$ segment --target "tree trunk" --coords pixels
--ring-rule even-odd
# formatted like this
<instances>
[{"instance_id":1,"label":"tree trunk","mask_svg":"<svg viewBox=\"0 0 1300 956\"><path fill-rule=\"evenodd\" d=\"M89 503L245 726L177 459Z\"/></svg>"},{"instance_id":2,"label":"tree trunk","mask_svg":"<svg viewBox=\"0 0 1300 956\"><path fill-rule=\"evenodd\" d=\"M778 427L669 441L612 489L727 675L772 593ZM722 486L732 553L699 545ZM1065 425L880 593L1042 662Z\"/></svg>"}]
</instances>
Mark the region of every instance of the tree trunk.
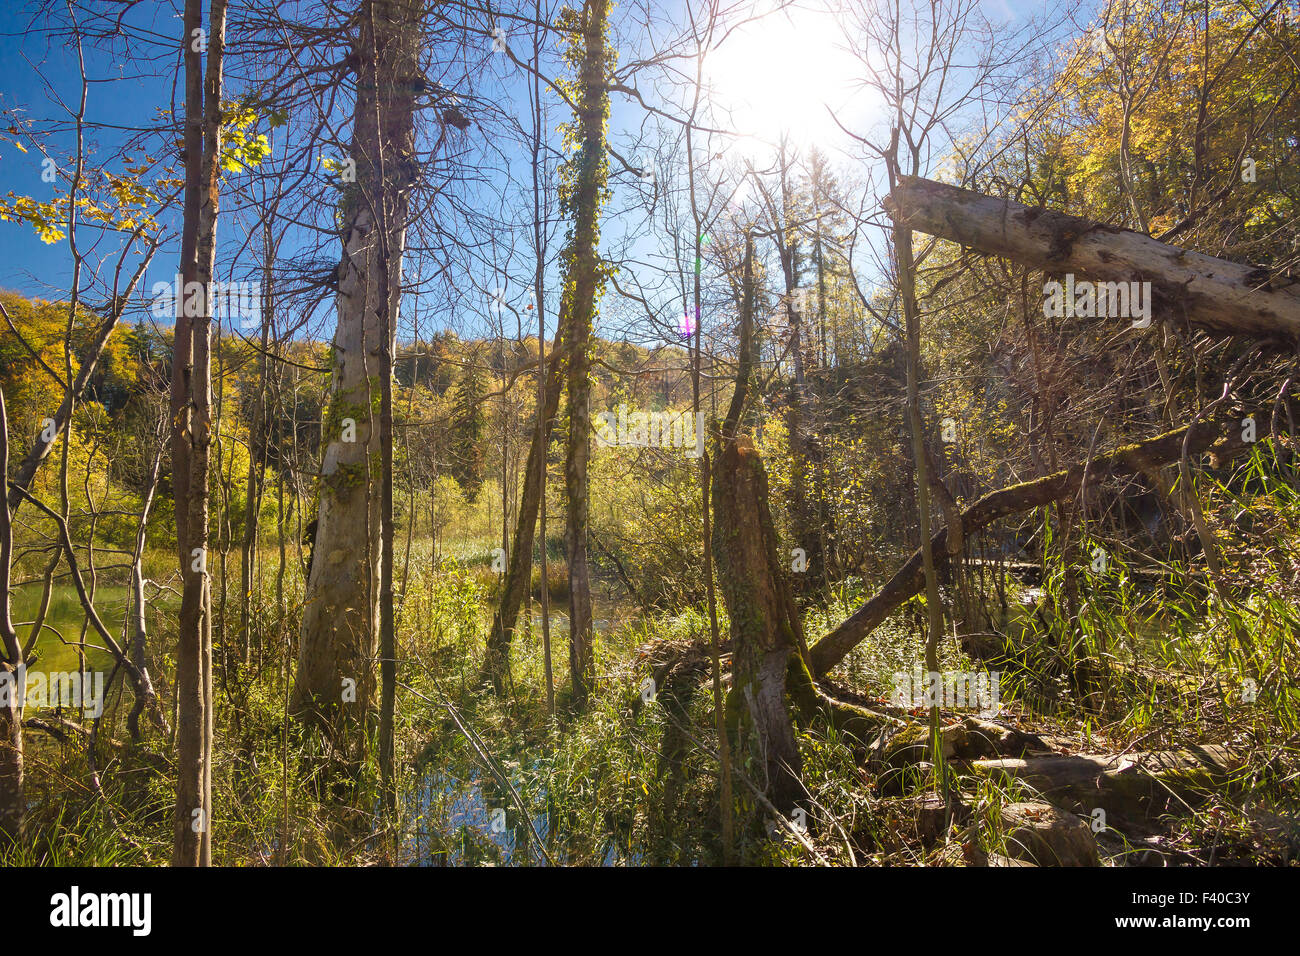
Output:
<instances>
[{"instance_id":1,"label":"tree trunk","mask_svg":"<svg viewBox=\"0 0 1300 956\"><path fill-rule=\"evenodd\" d=\"M240 665L249 664L254 622L254 608L253 593L257 586L257 575L260 513L263 496L267 437L266 420L268 362L272 316L273 265L275 245L270 235L270 225L264 225L260 344L257 381L255 386L248 447L249 455L245 500L245 517L241 548L241 602Z\"/></svg>"},{"instance_id":2,"label":"tree trunk","mask_svg":"<svg viewBox=\"0 0 1300 956\"><path fill-rule=\"evenodd\" d=\"M131 583L132 632L129 651L133 664L142 675L148 676L146 608L144 589L143 557L147 538L148 517L156 494L166 436L166 419L160 415L155 430L156 449L142 496L141 510L132 554ZM139 718L146 705L146 700L138 694L127 719L128 732L133 742L141 740Z\"/></svg>"},{"instance_id":3,"label":"tree trunk","mask_svg":"<svg viewBox=\"0 0 1300 956\"><path fill-rule=\"evenodd\" d=\"M728 721L735 729L742 754L746 747L762 771L761 786L776 808L787 815L804 791L799 778L801 767L787 695L800 692L798 687L787 687L787 675L793 669L805 677L802 628L779 553L768 501L768 487L764 467L749 435L741 430L744 408L753 370L749 352L753 325L752 252L747 248L741 316L740 359L731 406L720 438L713 478L712 498L714 519L711 547L720 585L730 619L733 671ZM739 719L742 706L749 720Z\"/></svg>"},{"instance_id":4,"label":"tree trunk","mask_svg":"<svg viewBox=\"0 0 1300 956\"><path fill-rule=\"evenodd\" d=\"M565 468L566 500L566 538L570 599L570 662L573 702L580 708L585 706L595 683L591 589L587 537L589 503L588 468L590 453L590 345L597 301L604 281L598 255L599 215L607 178L605 124L608 111L608 81L611 57L607 48L609 0L587 0L579 23L574 25L575 35L580 31L582 58L578 80L582 96L577 110L578 152L570 161L575 189L571 205L574 222L573 240L565 255L565 295L570 301L568 380L569 427Z\"/></svg>"},{"instance_id":5,"label":"tree trunk","mask_svg":"<svg viewBox=\"0 0 1300 956\"><path fill-rule=\"evenodd\" d=\"M776 807L787 814L803 792L799 779L801 764L787 701L787 673L801 641L801 626L778 555L776 537L767 501L767 480L760 456L745 437L724 442L718 453L713 485L713 554L731 623L733 696L728 708L746 707L753 735L748 748L763 770L765 791Z\"/></svg>"},{"instance_id":6,"label":"tree trunk","mask_svg":"<svg viewBox=\"0 0 1300 956\"><path fill-rule=\"evenodd\" d=\"M7 500L0 500L0 850L22 841L26 806L23 781L23 745L20 700L25 690L25 672L23 668L23 649L13 625L10 611L11 587L12 539L11 513ZM8 475L8 456L7 415L3 391L0 391L0 477Z\"/></svg>"},{"instance_id":7,"label":"tree trunk","mask_svg":"<svg viewBox=\"0 0 1300 956\"><path fill-rule=\"evenodd\" d=\"M208 470L211 439L211 332L212 304L208 293L215 265L218 204L223 50L226 13L226 0L213 0L209 10L206 78L192 38L201 25L200 0L187 0L185 14L186 144L185 230L183 236L181 273L185 286L181 307L189 322L177 321L178 354L187 353L188 362L173 362L173 403L179 397L184 405L173 408L173 419L181 425L179 465L174 447L174 473L185 472L185 480L175 485L179 555L183 585L179 618L176 680L178 697L177 726L178 766L173 862L177 867L210 865L212 700L211 594L206 564L208 557ZM190 142L196 138L202 146L196 150Z\"/></svg>"},{"instance_id":8,"label":"tree trunk","mask_svg":"<svg viewBox=\"0 0 1300 956\"><path fill-rule=\"evenodd\" d=\"M1112 282L1151 281L1152 303L1171 319L1180 319L1217 331L1285 341L1293 345L1300 339L1300 288L1270 288L1268 271L1185 250L1132 231L1045 209L1028 207L945 184L903 176L884 202L886 210L901 225L960 243L985 254L1005 257L1025 265L1056 273L1073 272L1082 278Z\"/></svg>"},{"instance_id":9,"label":"tree trunk","mask_svg":"<svg viewBox=\"0 0 1300 956\"><path fill-rule=\"evenodd\" d=\"M546 170L542 152L542 139L545 119L541 93L540 61L542 46L541 0L534 0L533 62L531 100L533 112L532 145L532 183L534 250L536 257L534 280L534 302L536 307L538 328L538 372L537 417L534 441L539 455L534 463L531 453L525 471L525 490L535 474L538 533L541 539L540 560L541 591L540 595L544 674L548 717L555 717L554 673L550 626L549 559L547 543L547 512L546 507L547 465L545 453L552 419L542 417L548 401L546 365L545 319L545 269L548 239L543 218L542 200ZM531 560L526 563L526 585L531 588ZM527 548L520 551L525 556L532 556L531 533ZM519 502L519 522L524 522L523 503ZM558 385L561 379L556 376L556 401L558 405ZM532 522L529 517L528 526L531 532ZM559 328L557 323L557 346Z\"/></svg>"},{"instance_id":10,"label":"tree trunk","mask_svg":"<svg viewBox=\"0 0 1300 956\"><path fill-rule=\"evenodd\" d=\"M927 674L939 671L938 649L943 633L943 608L935 562L935 550L932 546L930 502L931 474L926 446L919 391L920 333L911 230L896 220L892 231L899 289L905 322L906 389L907 413L915 473L915 497L918 515L928 626L924 650L924 661ZM947 774L941 750L936 750L934 764L946 805L951 810ZM933 739L938 740L940 718L938 704L929 707L930 731ZM952 529L954 544L960 540L962 532L960 522ZM891 181L895 172L897 160L895 155L890 163ZM898 133L896 128L892 141L897 145Z\"/></svg>"},{"instance_id":11,"label":"tree trunk","mask_svg":"<svg viewBox=\"0 0 1300 956\"><path fill-rule=\"evenodd\" d=\"M302 625L292 711L308 723L331 733L341 746L375 708L374 661L378 653L381 532L380 495L373 492L382 447L374 413L379 410L383 377L390 376L400 282L381 283L383 273L399 276L409 209L407 196L418 172L414 148L414 98L420 75L418 58L422 4L419 0L365 0L359 20L358 86L351 157L343 162L343 254L338 269L337 326L332 353L331 405L325 423L319 512ZM357 758L359 738L353 733L349 752ZM385 235L380 237L380 202L384 205ZM349 168L355 168L355 182L347 182Z\"/></svg>"},{"instance_id":12,"label":"tree trunk","mask_svg":"<svg viewBox=\"0 0 1300 956\"><path fill-rule=\"evenodd\" d=\"M567 310L562 309L557 321L557 335L549 356L539 412L539 429L534 432L526 465L523 492L519 503L514 541L503 585L500 604L495 614L487 641L484 675L491 679L497 692L502 692L509 665L509 650L518 615L531 578L531 556L541 500L544 493L545 458L554 419L558 411L565 370L564 350L566 346L564 339ZM542 548L547 547L543 535Z\"/></svg>"},{"instance_id":13,"label":"tree trunk","mask_svg":"<svg viewBox=\"0 0 1300 956\"><path fill-rule=\"evenodd\" d=\"M396 804L395 755L396 623L394 602L393 435L393 401L392 388L397 319L401 292L401 245L405 231L399 238L395 257L392 239L395 213L403 230L408 212L403 196L412 183L403 181L397 196L389 188L388 163L397 167L414 153L414 118L413 103L404 116L405 125L394 130L400 135L409 132L411 139L398 141L412 152L386 157L384 147L389 145L381 136L375 157L378 168L378 196L369 199L369 204L376 209L380 246L377 264L381 326L380 383L380 513L381 523L380 586L380 632L379 637L381 688L379 751L382 796L385 809L391 813ZM398 66L398 76L413 77L418 69L418 46L412 39L418 36L420 8L414 3L405 11L412 19L405 22L403 60ZM370 74L376 89L382 89L379 63L372 60ZM375 3L368 8L371 30L379 34ZM383 118L378 103L374 104L376 126L383 132ZM383 51L385 41L377 41L376 50ZM393 265L398 266L394 280Z\"/></svg>"}]
</instances>

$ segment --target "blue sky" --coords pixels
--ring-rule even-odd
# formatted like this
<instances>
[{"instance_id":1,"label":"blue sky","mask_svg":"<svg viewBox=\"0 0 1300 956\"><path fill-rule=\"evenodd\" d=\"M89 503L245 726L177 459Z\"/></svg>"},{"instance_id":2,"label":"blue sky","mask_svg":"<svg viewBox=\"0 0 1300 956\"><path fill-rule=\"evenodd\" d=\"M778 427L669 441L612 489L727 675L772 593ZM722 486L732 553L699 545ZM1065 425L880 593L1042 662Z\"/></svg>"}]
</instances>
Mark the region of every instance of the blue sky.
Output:
<instances>
[{"instance_id":1,"label":"blue sky","mask_svg":"<svg viewBox=\"0 0 1300 956\"><path fill-rule=\"evenodd\" d=\"M84 47L91 82L87 103L88 121L97 128L88 134L89 163L115 150L131 131L149 123L157 110L172 106L176 40L181 26L174 3L146 3L133 6L128 21L137 39L130 64L109 48ZM818 33L830 24L829 18L802 11L766 30L737 34L717 56L720 86L736 107L738 122L761 126L771 113L796 114L789 106L767 109L767 101L799 88L797 75L822 66L818 51L832 45ZM29 33L29 4L0 8L0 29L7 54L0 60L0 107L22 110L25 117L63 126L49 141L56 152L67 153L73 141L66 107L75 107L79 91L76 50L39 33ZM0 286L36 296L66 298L72 261L65 241L43 245L27 225L0 222ZM528 183L531 163L523 150L497 151L499 143L465 141L463 161L468 169L482 174L478 181L462 187L461 202L487 212L496 204L516 209L528 199L518 188ZM467 275L448 284L451 291L429 304L432 325L442 324L441 316L472 331L486 319L488 291L504 283L517 308L525 301L528 246L515 242L515 281L494 277L490 262L465 263ZM620 171L604 227L603 244L643 261L662 261L673 237L663 235L663 223L648 221L635 202L644 186ZM52 187L41 180L41 156L33 150L23 154L7 142L0 142L0 191L41 199L50 196ZM502 62L485 59L474 78L483 96L504 112L526 113L525 79ZM618 94L613 99L610 132L612 145L634 161L628 145L646 130L647 113ZM848 139L823 123L805 131L835 162L862 169ZM222 218L218 271L247 236L253 221L247 213ZM671 284L647 269L647 294L665 318L681 310L671 302ZM995 20L1014 20L1032 11L1023 0L985 0L984 10ZM719 162L741 163L753 150L743 142L713 140L697 148L715 150ZM171 279L176 269L175 245L159 250L144 286ZM120 237L85 229L78 238L97 257L120 248ZM871 123L870 104L859 101L844 113L865 126ZM555 96L549 95L551 127L568 118ZM312 332L328 336L332 331L332 320L326 307ZM632 338L653 338L654 328L628 329L625 322L621 330ZM616 25L626 31L631 8L615 8ZM512 48L524 58L528 38L511 35ZM416 267L424 276L441 263L421 261ZM554 256L564 235L558 226L549 252ZM449 228L466 228L450 210L446 222ZM680 13L679 0L664 5L664 15ZM665 98L665 90L643 89L649 97ZM549 291L559 286L551 269L548 280ZM623 47L623 61L640 52ZM321 255L337 257L337 243ZM826 113L812 105L808 115ZM634 41L644 48L646 36Z\"/></svg>"}]
</instances>

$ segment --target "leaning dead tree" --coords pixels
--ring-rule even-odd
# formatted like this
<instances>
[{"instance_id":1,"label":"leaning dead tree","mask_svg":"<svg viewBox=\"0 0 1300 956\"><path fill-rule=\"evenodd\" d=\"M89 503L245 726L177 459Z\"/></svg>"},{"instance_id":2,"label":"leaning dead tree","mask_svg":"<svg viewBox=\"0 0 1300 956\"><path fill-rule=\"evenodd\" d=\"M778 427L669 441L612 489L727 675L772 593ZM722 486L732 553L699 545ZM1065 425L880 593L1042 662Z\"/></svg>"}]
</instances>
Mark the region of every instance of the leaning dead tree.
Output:
<instances>
[{"instance_id":1,"label":"leaning dead tree","mask_svg":"<svg viewBox=\"0 0 1300 956\"><path fill-rule=\"evenodd\" d=\"M912 229L957 242L983 254L1005 257L1023 265L1055 273L1071 272L1083 278L1108 282L1150 281L1154 305L1173 318L1216 331L1300 343L1300 287L1274 287L1266 269L1231 262L1163 243L1141 233L928 180L903 176L883 204L890 217Z\"/></svg>"},{"instance_id":2,"label":"leaning dead tree","mask_svg":"<svg viewBox=\"0 0 1300 956\"><path fill-rule=\"evenodd\" d=\"M1176 317L1211 330L1285 342L1300 342L1300 295L1288 288L1271 288L1266 271L1170 246L1135 232L914 177L902 176L883 204L890 216L912 228L1052 273L1075 272L1082 277L1107 282L1151 281L1156 304L1177 309ZM960 514L960 532L967 535L1005 517L1075 495L1085 486L1107 477L1151 471L1208 449L1225 458L1251 447L1241 440L1239 417L1201 422L1075 464L1063 471L985 495ZM890 614L924 587L923 556L919 548L882 589L811 649L811 670L823 677ZM937 562L948 562L947 527L930 538Z\"/></svg>"},{"instance_id":3,"label":"leaning dead tree","mask_svg":"<svg viewBox=\"0 0 1300 956\"><path fill-rule=\"evenodd\" d=\"M1067 469L987 494L961 512L961 530L968 536L1000 519L1076 495L1082 488L1107 478L1150 473L1153 469L1180 461L1184 453L1195 454L1209 451L1224 460L1253 447L1242 439L1239 415L1224 420L1204 421L1120 448L1108 454L1075 463ZM901 605L926 587L922 551L918 549L879 592L810 649L812 671L818 678L828 673L859 643ZM943 568L950 559L946 526L931 537L931 546L937 567Z\"/></svg>"}]
</instances>

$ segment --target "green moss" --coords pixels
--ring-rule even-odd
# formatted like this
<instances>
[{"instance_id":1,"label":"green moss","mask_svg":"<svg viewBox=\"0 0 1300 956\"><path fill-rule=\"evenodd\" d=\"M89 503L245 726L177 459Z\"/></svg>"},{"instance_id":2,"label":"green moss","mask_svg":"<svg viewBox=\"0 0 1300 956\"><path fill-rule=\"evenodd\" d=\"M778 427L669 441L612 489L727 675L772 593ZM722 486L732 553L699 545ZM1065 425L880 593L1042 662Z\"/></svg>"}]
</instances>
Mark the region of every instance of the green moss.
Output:
<instances>
[{"instance_id":1,"label":"green moss","mask_svg":"<svg viewBox=\"0 0 1300 956\"><path fill-rule=\"evenodd\" d=\"M371 418L365 406L348 401L337 393L329 404L322 425L322 443L327 447L332 442L341 440L344 419L352 418L359 429L364 424L370 424Z\"/></svg>"},{"instance_id":2,"label":"green moss","mask_svg":"<svg viewBox=\"0 0 1300 956\"><path fill-rule=\"evenodd\" d=\"M342 497L352 490L365 484L367 479L367 470L364 463L340 463L336 472L322 477L322 485L326 488L336 497Z\"/></svg>"},{"instance_id":3,"label":"green moss","mask_svg":"<svg viewBox=\"0 0 1300 956\"><path fill-rule=\"evenodd\" d=\"M802 726L818 711L820 702L818 693L809 671L801 655L796 651L792 651L787 669L786 680L786 692L787 702L797 723Z\"/></svg>"}]
</instances>

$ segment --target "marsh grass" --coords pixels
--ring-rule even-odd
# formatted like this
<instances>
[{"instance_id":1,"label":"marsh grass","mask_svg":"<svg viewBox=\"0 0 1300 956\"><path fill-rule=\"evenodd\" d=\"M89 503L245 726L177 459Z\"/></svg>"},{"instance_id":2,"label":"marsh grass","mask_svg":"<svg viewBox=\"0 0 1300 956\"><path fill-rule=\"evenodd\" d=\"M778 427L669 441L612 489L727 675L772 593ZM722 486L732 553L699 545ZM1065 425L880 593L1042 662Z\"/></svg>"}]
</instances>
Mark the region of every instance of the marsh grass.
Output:
<instances>
[{"instance_id":1,"label":"marsh grass","mask_svg":"<svg viewBox=\"0 0 1300 956\"><path fill-rule=\"evenodd\" d=\"M647 704L639 700L647 647L707 642L707 616L695 605L670 613L639 611L612 575L600 580L597 594L599 690L584 713L572 709L567 686L566 571L558 538L549 542L556 714L547 713L540 626L540 568L534 567L531 607L514 638L508 693L499 698L483 686L479 669L500 577L493 569L491 535L414 542L399 575L398 808L382 816L373 756L342 783L332 770L326 745L284 717L302 600L302 568L292 547L283 579L277 582L278 550L262 549L254 595L251 661L227 672L219 690L214 769L213 862L232 865L535 864L542 860L532 828L556 862L593 865L710 864L720 861L713 703L706 675ZM1268 860L1294 860L1297 807L1297 617L1292 602L1300 527L1300 498L1258 454L1235 479L1203 487L1237 601L1230 607L1210 598L1199 562L1168 556L1157 585L1136 573L1136 556L1114 548L1105 573L1079 575L1079 613L1068 618L1062 554L1050 548L1043 584L1013 614L989 617L1011 651L998 664L1006 719L1104 751L1227 742L1248 757L1240 786L1169 825L1191 859L1238 860L1253 840ZM169 742L151 731L140 747L124 740L130 698L117 680L111 687L95 753L102 789L91 787L84 734L28 731L29 839L2 862L53 865L167 864L173 835ZM917 809L938 787L924 766L897 796L878 794L861 746L816 720L800 729L809 838L828 863L920 863L928 852L917 834ZM867 698L889 701L895 674L923 660L924 600L916 597L868 636L835 672L836 685ZM952 834L990 852L1003 852L999 808L1029 795L1021 785L959 776L953 785L974 816ZM150 552L149 648L161 692L170 699L175 635L170 554ZM811 862L808 851L790 839L770 840L766 815L742 786L736 786L737 852L746 864L793 865ZM880 583L848 579L805 610L805 629L811 645ZM237 584L216 607L217 655L232 655L240 631ZM949 632L941 647L941 668L966 671L995 666L967 654L961 633ZM1275 547L1251 547L1233 533L1232 519L1247 510L1267 526ZM64 631L80 627L80 609L59 591L49 619ZM105 574L99 594L120 628L120 583ZM1110 837L1106 849L1116 864L1135 860L1143 848ZM452 718L452 710L489 752L490 766ZM527 821L496 774L504 774L527 811ZM228 555L226 574L238 582L238 552ZM28 620L30 595L23 591L17 617Z\"/></svg>"}]
</instances>

